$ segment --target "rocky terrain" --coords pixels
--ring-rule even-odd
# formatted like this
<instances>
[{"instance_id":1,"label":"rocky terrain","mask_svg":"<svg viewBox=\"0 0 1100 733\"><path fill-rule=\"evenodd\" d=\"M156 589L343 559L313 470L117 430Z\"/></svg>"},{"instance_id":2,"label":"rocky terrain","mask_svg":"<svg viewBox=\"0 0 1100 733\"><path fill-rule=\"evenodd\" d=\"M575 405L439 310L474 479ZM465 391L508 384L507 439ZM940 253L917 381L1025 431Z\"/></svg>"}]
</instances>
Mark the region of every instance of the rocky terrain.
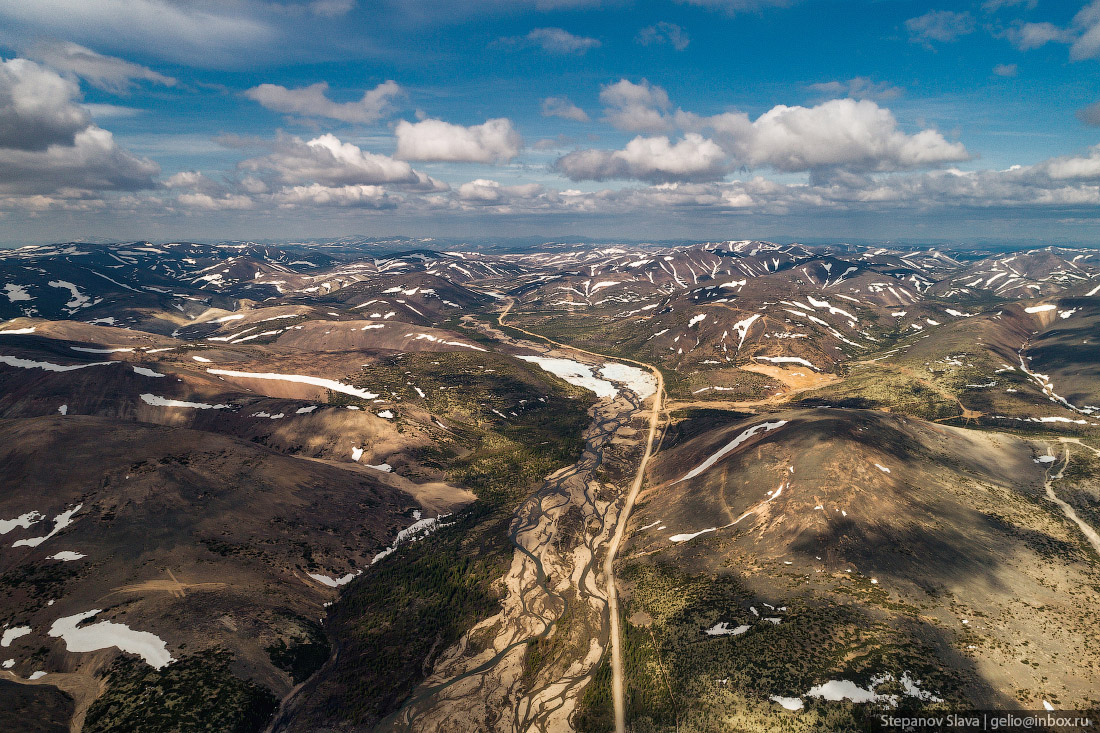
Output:
<instances>
[{"instance_id":1,"label":"rocky terrain","mask_svg":"<svg viewBox=\"0 0 1100 733\"><path fill-rule=\"evenodd\" d=\"M681 245L485 247L403 239L286 244L74 243L0 251L0 581L3 586L0 694L8 711L50 711L33 730L589 730L851 730L882 709L1081 708L1100 706L1100 640L1093 596L1100 582L1100 330L1100 252L1083 249L952 251L734 241Z\"/></svg>"}]
</instances>

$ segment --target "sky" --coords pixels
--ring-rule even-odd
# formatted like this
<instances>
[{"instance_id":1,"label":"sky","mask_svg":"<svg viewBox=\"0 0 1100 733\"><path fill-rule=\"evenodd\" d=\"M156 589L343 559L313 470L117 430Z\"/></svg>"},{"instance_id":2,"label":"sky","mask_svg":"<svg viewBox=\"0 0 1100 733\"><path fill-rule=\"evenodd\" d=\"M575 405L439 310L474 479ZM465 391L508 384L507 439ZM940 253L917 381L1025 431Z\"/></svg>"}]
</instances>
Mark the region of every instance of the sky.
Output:
<instances>
[{"instance_id":1,"label":"sky","mask_svg":"<svg viewBox=\"0 0 1100 733\"><path fill-rule=\"evenodd\" d=\"M155 240L286 239L339 236L580 236L629 239L728 239L1100 243L1100 1L978 0L971 2L880 0L195 0L0 0L0 243L44 242L92 237Z\"/></svg>"}]
</instances>

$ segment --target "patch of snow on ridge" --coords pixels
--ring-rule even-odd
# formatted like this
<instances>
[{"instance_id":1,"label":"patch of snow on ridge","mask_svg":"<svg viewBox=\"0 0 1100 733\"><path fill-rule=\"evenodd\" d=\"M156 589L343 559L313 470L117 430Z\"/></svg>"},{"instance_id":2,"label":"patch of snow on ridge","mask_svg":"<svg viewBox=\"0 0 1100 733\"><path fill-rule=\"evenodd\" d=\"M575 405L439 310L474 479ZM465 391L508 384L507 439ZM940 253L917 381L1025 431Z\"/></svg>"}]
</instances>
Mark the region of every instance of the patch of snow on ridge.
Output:
<instances>
[{"instance_id":1,"label":"patch of snow on ridge","mask_svg":"<svg viewBox=\"0 0 1100 733\"><path fill-rule=\"evenodd\" d=\"M71 508L54 517L54 528L47 534L40 537L19 540L12 544L12 548L23 546L32 547L36 547L52 537L63 529L71 525L73 521L73 516L83 507L82 503Z\"/></svg>"},{"instance_id":2,"label":"patch of snow on ridge","mask_svg":"<svg viewBox=\"0 0 1100 733\"><path fill-rule=\"evenodd\" d=\"M815 370L819 369L806 359L799 357L780 356L778 357L756 356L755 359L778 364L787 363L794 363L803 365Z\"/></svg>"},{"instance_id":3,"label":"patch of snow on ridge","mask_svg":"<svg viewBox=\"0 0 1100 733\"><path fill-rule=\"evenodd\" d=\"M0 534L6 534L17 527L21 527L25 529L29 529L31 525L45 518L42 514L36 511L30 511L14 519L8 520L0 520Z\"/></svg>"},{"instance_id":4,"label":"patch of snow on ridge","mask_svg":"<svg viewBox=\"0 0 1100 733\"><path fill-rule=\"evenodd\" d=\"M23 636L30 634L32 631L31 627L27 626L6 628L0 638L0 646L5 647L9 647L14 640Z\"/></svg>"},{"instance_id":5,"label":"patch of snow on ridge","mask_svg":"<svg viewBox=\"0 0 1100 733\"><path fill-rule=\"evenodd\" d=\"M1024 309L1027 314L1045 312L1052 310L1055 310L1058 306L1051 304L1044 304L1042 305L1032 306Z\"/></svg>"},{"instance_id":6,"label":"patch of snow on ridge","mask_svg":"<svg viewBox=\"0 0 1100 733\"><path fill-rule=\"evenodd\" d=\"M170 407L179 407L197 409L228 409L231 405L221 404L213 405L206 403L184 401L166 398L148 393L140 394L140 399L147 404L155 406Z\"/></svg>"},{"instance_id":7,"label":"patch of snow on ridge","mask_svg":"<svg viewBox=\"0 0 1100 733\"><path fill-rule=\"evenodd\" d=\"M46 558L47 559L65 561L65 562L78 560L86 557L86 555L72 551L62 551Z\"/></svg>"},{"instance_id":8,"label":"patch of snow on ridge","mask_svg":"<svg viewBox=\"0 0 1100 733\"><path fill-rule=\"evenodd\" d=\"M9 283L4 286L9 302L26 301L33 300L33 297L29 295L24 286L12 283Z\"/></svg>"},{"instance_id":9,"label":"patch of snow on ridge","mask_svg":"<svg viewBox=\"0 0 1100 733\"><path fill-rule=\"evenodd\" d=\"M786 420L776 420L778 421L761 423L745 430L732 441L704 461L695 468L674 483L678 483L695 477L707 470L724 457L760 431L770 431L788 424Z\"/></svg>"},{"instance_id":10,"label":"patch of snow on ridge","mask_svg":"<svg viewBox=\"0 0 1100 733\"><path fill-rule=\"evenodd\" d=\"M804 704L801 698L793 697L786 697L774 695L769 698L778 704L782 707L788 710L793 711L801 710Z\"/></svg>"},{"instance_id":11,"label":"patch of snow on ridge","mask_svg":"<svg viewBox=\"0 0 1100 733\"><path fill-rule=\"evenodd\" d=\"M74 311L90 303L90 298L82 293L76 285L70 282L61 280L47 282L49 286L61 289L68 289L71 294L71 298L65 305L70 311Z\"/></svg>"},{"instance_id":12,"label":"patch of snow on ridge","mask_svg":"<svg viewBox=\"0 0 1100 733\"><path fill-rule=\"evenodd\" d=\"M752 627L749 625L741 625L731 629L728 622L720 622L703 631L708 635L712 636L731 635L740 635L745 633Z\"/></svg>"},{"instance_id":13,"label":"patch of snow on ridge","mask_svg":"<svg viewBox=\"0 0 1100 733\"><path fill-rule=\"evenodd\" d=\"M100 348L83 347L71 346L70 348L75 351L89 353L105 354L114 353L131 353L136 350L132 347L115 347L99 349Z\"/></svg>"},{"instance_id":14,"label":"patch of snow on ridge","mask_svg":"<svg viewBox=\"0 0 1100 733\"><path fill-rule=\"evenodd\" d=\"M712 527L693 533L687 533L674 535L670 537L670 541L679 543L687 541L704 534L717 531L718 527Z\"/></svg>"},{"instance_id":15,"label":"patch of snow on ridge","mask_svg":"<svg viewBox=\"0 0 1100 733\"><path fill-rule=\"evenodd\" d=\"M287 381L307 384L366 399L377 399L378 394L354 387L334 380L311 376L273 373L262 373L215 369L207 369L208 373L218 375L242 378Z\"/></svg>"},{"instance_id":16,"label":"patch of snow on ridge","mask_svg":"<svg viewBox=\"0 0 1100 733\"><path fill-rule=\"evenodd\" d=\"M832 680L811 688L805 695L820 698L831 701L850 700L857 703L872 702L878 701L884 697L876 694L873 690L861 688L852 681L844 680Z\"/></svg>"},{"instance_id":17,"label":"patch of snow on ridge","mask_svg":"<svg viewBox=\"0 0 1100 733\"><path fill-rule=\"evenodd\" d=\"M10 356L0 355L0 363L15 367L29 369L39 368L45 371L62 372L70 371L89 367L106 365L119 364L124 362L109 361L70 365L59 365L48 362L41 362Z\"/></svg>"},{"instance_id":18,"label":"patch of snow on ridge","mask_svg":"<svg viewBox=\"0 0 1100 733\"><path fill-rule=\"evenodd\" d=\"M309 577L329 587L335 588L346 584L362 573L362 569L354 573L350 572L339 578L332 578L322 574L308 573Z\"/></svg>"},{"instance_id":19,"label":"patch of snow on ridge","mask_svg":"<svg viewBox=\"0 0 1100 733\"><path fill-rule=\"evenodd\" d=\"M733 327L739 334L738 351L743 344L749 330L752 324L761 317L758 313L753 315L734 324Z\"/></svg>"},{"instance_id":20,"label":"patch of snow on ridge","mask_svg":"<svg viewBox=\"0 0 1100 733\"><path fill-rule=\"evenodd\" d=\"M80 624L102 612L99 608L82 613L57 619L47 633L51 637L62 638L69 652L89 652L114 647L126 652L140 656L152 667L159 669L174 661L167 650L167 643L151 632L135 631L124 625L107 620L81 627Z\"/></svg>"},{"instance_id":21,"label":"patch of snow on ridge","mask_svg":"<svg viewBox=\"0 0 1100 733\"><path fill-rule=\"evenodd\" d=\"M376 554L372 561L372 565L396 551L399 546L405 542L418 540L417 535L426 536L432 533L441 526L440 520L451 515L447 514L432 518L417 519L413 524L398 533L390 547ZM419 516L418 512L413 516Z\"/></svg>"}]
</instances>

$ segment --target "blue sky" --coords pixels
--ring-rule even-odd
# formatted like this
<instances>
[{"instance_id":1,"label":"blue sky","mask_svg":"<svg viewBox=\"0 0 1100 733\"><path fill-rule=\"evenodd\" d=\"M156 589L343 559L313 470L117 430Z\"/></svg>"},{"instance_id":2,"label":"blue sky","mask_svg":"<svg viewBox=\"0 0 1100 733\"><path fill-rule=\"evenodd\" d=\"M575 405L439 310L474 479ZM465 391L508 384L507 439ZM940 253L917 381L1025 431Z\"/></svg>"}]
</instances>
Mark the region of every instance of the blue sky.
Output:
<instances>
[{"instance_id":1,"label":"blue sky","mask_svg":"<svg viewBox=\"0 0 1100 733\"><path fill-rule=\"evenodd\" d=\"M897 0L630 0L313 1L207 0L0 0L0 242L37 241L83 237L195 239L378 235L576 234L602 237L1096 241L1100 194L1100 3L1000 0L927 4Z\"/></svg>"}]
</instances>

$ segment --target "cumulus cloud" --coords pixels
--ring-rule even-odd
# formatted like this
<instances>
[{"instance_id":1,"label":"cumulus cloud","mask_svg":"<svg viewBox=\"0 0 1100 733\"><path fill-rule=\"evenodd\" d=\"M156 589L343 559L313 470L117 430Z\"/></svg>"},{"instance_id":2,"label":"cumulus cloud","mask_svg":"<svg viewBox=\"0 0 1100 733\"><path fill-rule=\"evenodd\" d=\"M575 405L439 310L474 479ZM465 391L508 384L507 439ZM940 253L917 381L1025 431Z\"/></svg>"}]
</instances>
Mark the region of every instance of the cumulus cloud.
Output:
<instances>
[{"instance_id":1,"label":"cumulus cloud","mask_svg":"<svg viewBox=\"0 0 1100 733\"><path fill-rule=\"evenodd\" d=\"M1015 77L1018 72L1018 68L1017 64L996 64L992 70L995 75L1005 77Z\"/></svg>"},{"instance_id":2,"label":"cumulus cloud","mask_svg":"<svg viewBox=\"0 0 1100 733\"><path fill-rule=\"evenodd\" d=\"M639 85L624 79L620 81L603 87L599 97L601 102L605 107L605 119L614 126L625 131L654 133L668 131L672 126L672 120L666 115L671 106L667 93L663 88L651 84L644 78Z\"/></svg>"},{"instance_id":3,"label":"cumulus cloud","mask_svg":"<svg viewBox=\"0 0 1100 733\"><path fill-rule=\"evenodd\" d=\"M718 139L739 163L751 166L769 166L782 171L793 172L829 168L844 168L852 170L890 170L930 166L966 160L970 157L961 143L950 143L938 132L928 128L912 135L900 130L893 113L869 100L836 99L811 107L778 105L751 122L745 113L732 112L705 118L683 115L684 123L714 130Z\"/></svg>"},{"instance_id":4,"label":"cumulus cloud","mask_svg":"<svg viewBox=\"0 0 1100 733\"><path fill-rule=\"evenodd\" d=\"M313 184L304 186L287 187L273 195L273 199L280 207L325 206L374 209L391 209L397 206L401 199L393 197L381 186L363 185L329 186Z\"/></svg>"},{"instance_id":5,"label":"cumulus cloud","mask_svg":"<svg viewBox=\"0 0 1100 733\"><path fill-rule=\"evenodd\" d=\"M900 129L893 113L870 100L836 99L811 107L777 105L754 120L740 111L705 117L678 110L672 114L665 90L649 85L635 85L625 81L604 89L624 98L610 111L623 114L618 126L678 127L689 133L674 146L667 137L636 137L622 151L578 150L556 161L556 169L574 180L636 179L651 181L715 180L739 166L768 167L785 172L813 172L819 175L837 171L885 171L934 166L966 160L970 157L962 143L949 142L938 131L927 129L911 134Z\"/></svg>"},{"instance_id":6,"label":"cumulus cloud","mask_svg":"<svg viewBox=\"0 0 1100 733\"><path fill-rule=\"evenodd\" d=\"M51 194L59 192L100 191L132 191L154 187L154 177L159 174L159 166L151 160L138 157L118 147L110 132L94 126L90 126L75 135L72 145L52 144L44 150L0 148L0 192L23 194Z\"/></svg>"},{"instance_id":7,"label":"cumulus cloud","mask_svg":"<svg viewBox=\"0 0 1100 733\"><path fill-rule=\"evenodd\" d=\"M395 184L425 185L430 179L416 171L406 162L383 155L368 152L351 143L344 143L332 134L325 134L306 142L296 137L283 135L276 139L273 152L265 156L242 161L238 166L243 170L272 172L283 183L298 183L311 182L331 186Z\"/></svg>"},{"instance_id":8,"label":"cumulus cloud","mask_svg":"<svg viewBox=\"0 0 1100 733\"><path fill-rule=\"evenodd\" d=\"M903 90L886 82L875 82L867 77L855 77L844 81L834 81L812 84L808 88L812 91L831 97L850 97L856 99L889 100L902 96Z\"/></svg>"},{"instance_id":9,"label":"cumulus cloud","mask_svg":"<svg viewBox=\"0 0 1100 733\"><path fill-rule=\"evenodd\" d=\"M1085 155L1056 157L1043 162L1032 168L1037 171L1042 172L1054 180L1080 180L1095 181L1100 180L1100 144L1090 149Z\"/></svg>"},{"instance_id":10,"label":"cumulus cloud","mask_svg":"<svg viewBox=\"0 0 1100 733\"><path fill-rule=\"evenodd\" d=\"M181 171L176 173L164 180L165 187L170 189L183 188L196 189L212 187L212 182L202 173L198 171Z\"/></svg>"},{"instance_id":11,"label":"cumulus cloud","mask_svg":"<svg viewBox=\"0 0 1100 733\"><path fill-rule=\"evenodd\" d=\"M968 12L959 13L951 11L943 10L939 11L931 11L923 15L905 20L905 26L909 33L911 41L922 43L929 46L932 41L941 42L952 42L975 31L975 21L972 15Z\"/></svg>"},{"instance_id":12,"label":"cumulus cloud","mask_svg":"<svg viewBox=\"0 0 1100 733\"><path fill-rule=\"evenodd\" d=\"M663 21L641 29L635 38L636 42L642 45L656 45L667 44L679 51L685 50L690 43L690 39L684 30L679 25Z\"/></svg>"},{"instance_id":13,"label":"cumulus cloud","mask_svg":"<svg viewBox=\"0 0 1100 733\"><path fill-rule=\"evenodd\" d=\"M59 71L76 75L96 87L115 94L125 93L132 89L135 81L146 81L170 87L177 84L176 80L146 67L118 58L103 55L76 43L56 41L42 41L28 48L25 55Z\"/></svg>"},{"instance_id":14,"label":"cumulus cloud","mask_svg":"<svg viewBox=\"0 0 1100 733\"><path fill-rule=\"evenodd\" d=\"M578 36L570 33L560 27L535 28L525 36L526 41L541 48L546 52L560 54L585 54L588 50L600 47L601 43L597 38Z\"/></svg>"},{"instance_id":15,"label":"cumulus cloud","mask_svg":"<svg viewBox=\"0 0 1100 733\"><path fill-rule=\"evenodd\" d=\"M1020 50L1029 50L1038 48L1050 42L1070 43L1073 37L1071 32L1048 22L1037 22L1035 23L1020 23L1010 28L1007 32L1010 41Z\"/></svg>"},{"instance_id":16,"label":"cumulus cloud","mask_svg":"<svg viewBox=\"0 0 1100 733\"><path fill-rule=\"evenodd\" d=\"M1003 8L1022 5L1029 9L1035 8L1037 4L1037 0L986 0L982 4L982 10L986 12L995 12Z\"/></svg>"},{"instance_id":17,"label":"cumulus cloud","mask_svg":"<svg viewBox=\"0 0 1100 733\"><path fill-rule=\"evenodd\" d=\"M1068 26L1064 27L1048 22L1018 22L1008 29L1006 34L1010 41L1020 50L1029 50L1038 48L1052 42L1070 45L1070 58L1075 62L1100 56L1100 0L1095 0L1079 11Z\"/></svg>"},{"instance_id":18,"label":"cumulus cloud","mask_svg":"<svg viewBox=\"0 0 1100 733\"><path fill-rule=\"evenodd\" d=\"M256 204L249 196L228 193L218 197L200 192L181 194L177 197L177 201L186 208L197 209L209 211L236 210L246 210L255 208Z\"/></svg>"},{"instance_id":19,"label":"cumulus cloud","mask_svg":"<svg viewBox=\"0 0 1100 733\"><path fill-rule=\"evenodd\" d=\"M482 205L494 205L504 200L504 194L499 183L493 180L477 179L463 184L458 187L458 196L461 201Z\"/></svg>"},{"instance_id":20,"label":"cumulus cloud","mask_svg":"<svg viewBox=\"0 0 1100 733\"><path fill-rule=\"evenodd\" d=\"M518 155L523 145L522 138L507 118L495 118L478 125L468 127L449 123L436 119L427 119L414 123L402 120L396 127L397 146L395 157L404 160L472 162L488 163L509 161Z\"/></svg>"},{"instance_id":21,"label":"cumulus cloud","mask_svg":"<svg viewBox=\"0 0 1100 733\"><path fill-rule=\"evenodd\" d=\"M585 111L574 104L567 97L550 97L543 100L541 106L542 115L548 117L558 117L580 122L585 122L589 121L589 117Z\"/></svg>"},{"instance_id":22,"label":"cumulus cloud","mask_svg":"<svg viewBox=\"0 0 1100 733\"><path fill-rule=\"evenodd\" d=\"M76 134L90 125L90 114L79 105L80 90L75 82L26 59L17 58L0 62L0 148L11 148L23 150L44 150L51 144L73 145Z\"/></svg>"},{"instance_id":23,"label":"cumulus cloud","mask_svg":"<svg viewBox=\"0 0 1100 733\"><path fill-rule=\"evenodd\" d=\"M1082 60L1097 57L1100 53L1100 0L1095 1L1080 10L1073 19L1073 25L1076 36L1070 50L1071 60Z\"/></svg>"},{"instance_id":24,"label":"cumulus cloud","mask_svg":"<svg viewBox=\"0 0 1100 733\"><path fill-rule=\"evenodd\" d=\"M731 15L742 12L753 12L772 7L783 7L791 4L791 0L678 0L679 2L710 9L721 10Z\"/></svg>"},{"instance_id":25,"label":"cumulus cloud","mask_svg":"<svg viewBox=\"0 0 1100 733\"><path fill-rule=\"evenodd\" d=\"M1078 120L1087 125L1100 127L1100 102L1095 102L1080 109L1075 113Z\"/></svg>"},{"instance_id":26,"label":"cumulus cloud","mask_svg":"<svg viewBox=\"0 0 1100 733\"><path fill-rule=\"evenodd\" d=\"M75 81L26 59L13 59L0 62L0 193L21 195L53 194L64 190L68 195L83 196L87 191L134 190L153 187L159 168L154 162L133 155L117 146L111 133L92 124L88 111L79 105L80 91Z\"/></svg>"},{"instance_id":27,"label":"cumulus cloud","mask_svg":"<svg viewBox=\"0 0 1100 733\"><path fill-rule=\"evenodd\" d=\"M688 180L716 180L726 173L727 156L719 145L697 133L687 133L682 140L673 144L667 136L649 137L639 136L630 141L624 149L615 151L587 150L576 151L560 158L555 165L558 170L573 180L633 179L653 181Z\"/></svg>"},{"instance_id":28,"label":"cumulus cloud","mask_svg":"<svg viewBox=\"0 0 1100 733\"><path fill-rule=\"evenodd\" d=\"M352 123L368 123L375 122L391 109L391 101L402 93L400 86L393 81L387 81L364 93L360 101L341 103L330 100L327 95L328 83L323 81L306 87L291 89L276 84L262 84L244 91L244 95L268 109L279 112L307 117L321 117Z\"/></svg>"}]
</instances>

